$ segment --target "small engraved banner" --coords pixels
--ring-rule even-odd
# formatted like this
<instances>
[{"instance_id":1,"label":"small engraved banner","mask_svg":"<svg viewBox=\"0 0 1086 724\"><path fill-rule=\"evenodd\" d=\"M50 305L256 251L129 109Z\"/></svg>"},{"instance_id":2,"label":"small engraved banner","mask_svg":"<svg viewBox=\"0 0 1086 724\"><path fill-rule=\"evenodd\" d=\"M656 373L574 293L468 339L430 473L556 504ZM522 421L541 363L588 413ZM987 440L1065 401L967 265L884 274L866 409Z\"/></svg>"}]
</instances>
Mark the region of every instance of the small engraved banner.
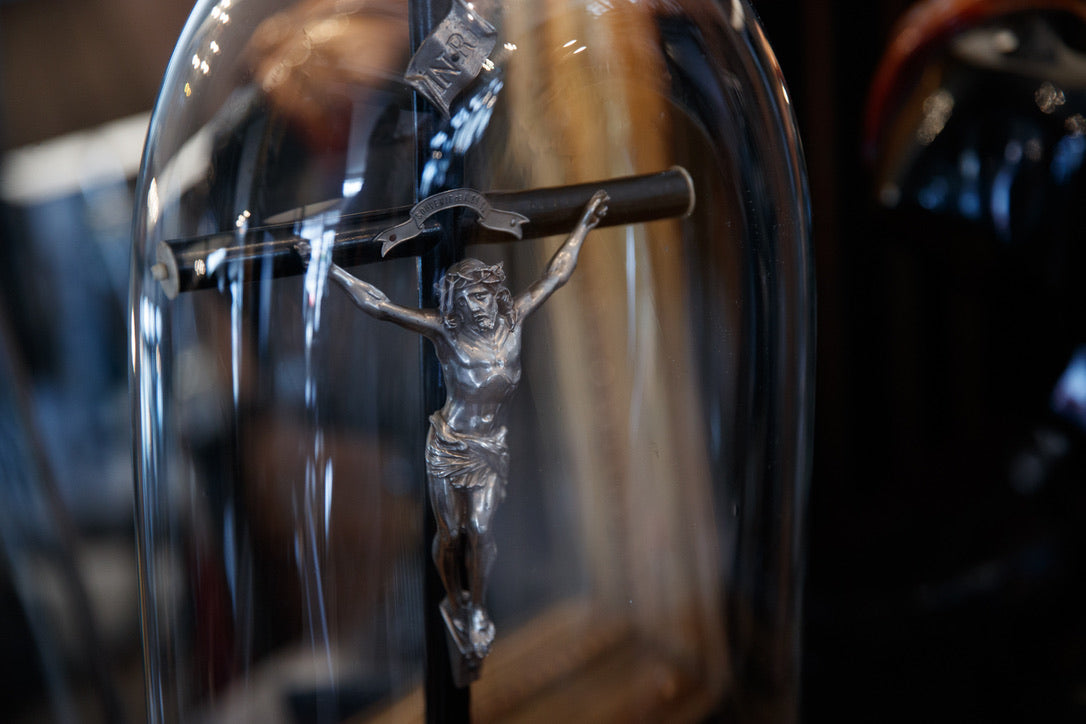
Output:
<instances>
[{"instance_id":1,"label":"small engraved banner","mask_svg":"<svg viewBox=\"0 0 1086 724\"><path fill-rule=\"evenodd\" d=\"M422 231L424 222L431 216L440 211L457 206L470 208L478 214L480 225L493 230L508 233L518 238L522 237L521 226L530 220L521 214L493 208L484 194L472 189L462 188L442 192L428 197L417 204L410 210L408 220L379 234L375 240L382 242L382 257L395 246L416 236Z\"/></svg>"},{"instance_id":2,"label":"small engraved banner","mask_svg":"<svg viewBox=\"0 0 1086 724\"><path fill-rule=\"evenodd\" d=\"M462 90L476 78L497 41L497 34L495 28L461 0L453 0L450 12L420 46L412 58L405 74L406 81L438 107L448 117L451 104Z\"/></svg>"}]
</instances>

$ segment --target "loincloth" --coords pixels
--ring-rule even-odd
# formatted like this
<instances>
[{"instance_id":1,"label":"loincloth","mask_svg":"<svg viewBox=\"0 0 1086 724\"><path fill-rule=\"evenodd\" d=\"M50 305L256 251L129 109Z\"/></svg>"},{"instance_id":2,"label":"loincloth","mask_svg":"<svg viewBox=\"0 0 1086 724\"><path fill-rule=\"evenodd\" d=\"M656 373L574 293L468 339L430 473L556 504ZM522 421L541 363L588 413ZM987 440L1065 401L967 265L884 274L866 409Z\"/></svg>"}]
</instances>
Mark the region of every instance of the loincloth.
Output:
<instances>
[{"instance_id":1,"label":"loincloth","mask_svg":"<svg viewBox=\"0 0 1086 724\"><path fill-rule=\"evenodd\" d=\"M503 488L509 472L509 458L506 437L507 429L503 426L491 435L463 434L453 430L438 411L430 416L430 429L427 436L426 457L427 474L432 478L445 478L453 488L481 488L489 486Z\"/></svg>"}]
</instances>

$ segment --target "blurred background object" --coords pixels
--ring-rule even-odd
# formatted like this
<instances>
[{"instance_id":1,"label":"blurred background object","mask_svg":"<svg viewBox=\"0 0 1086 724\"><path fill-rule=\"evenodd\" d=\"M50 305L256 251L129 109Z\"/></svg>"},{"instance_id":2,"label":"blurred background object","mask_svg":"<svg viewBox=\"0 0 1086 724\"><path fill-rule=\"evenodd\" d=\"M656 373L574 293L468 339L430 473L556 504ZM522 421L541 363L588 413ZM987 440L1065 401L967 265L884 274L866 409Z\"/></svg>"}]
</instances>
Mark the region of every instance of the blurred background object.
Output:
<instances>
[{"instance_id":1,"label":"blurred background object","mask_svg":"<svg viewBox=\"0 0 1086 724\"><path fill-rule=\"evenodd\" d=\"M131 195L150 110L167 59L188 11L187 3L89 2L0 2L0 330L0 646L0 719L7 721L115 722L145 719L134 550L126 324L131 228Z\"/></svg>"},{"instance_id":2,"label":"blurred background object","mask_svg":"<svg viewBox=\"0 0 1086 724\"><path fill-rule=\"evenodd\" d=\"M898 628L918 649L900 672L915 681L915 689L947 701L946 714L1007 720L1075 721L1086 716L1082 687L1086 665L1078 654L1086 642L1086 629L1079 614L1085 601L1086 429L1082 425L1079 351L1086 340L1086 246L1082 245L1086 191L1086 4L1056 2L920 3L898 25L874 79L865 117L865 150L872 169L873 227L883 251L877 271L884 289L875 299L882 316L868 340L882 357L884 443L878 444L888 472L881 480L887 512L882 519L883 540L903 553L885 558L897 575L897 602L885 601L908 624Z\"/></svg>"},{"instance_id":3,"label":"blurred background object","mask_svg":"<svg viewBox=\"0 0 1086 724\"><path fill-rule=\"evenodd\" d=\"M1081 609L1086 591L1083 567L1086 464L1080 418L1084 296L1082 125L1086 79L1086 6L1078 2L955 2L881 3L822 15L800 2L810 21L797 35L797 55L782 51L782 65L794 88L811 169L820 298L819 386L805 637L805 712L810 720L951 721L1080 721L1084 717ZM764 19L777 47L796 48L775 35L789 20L776 14Z\"/></svg>"}]
</instances>

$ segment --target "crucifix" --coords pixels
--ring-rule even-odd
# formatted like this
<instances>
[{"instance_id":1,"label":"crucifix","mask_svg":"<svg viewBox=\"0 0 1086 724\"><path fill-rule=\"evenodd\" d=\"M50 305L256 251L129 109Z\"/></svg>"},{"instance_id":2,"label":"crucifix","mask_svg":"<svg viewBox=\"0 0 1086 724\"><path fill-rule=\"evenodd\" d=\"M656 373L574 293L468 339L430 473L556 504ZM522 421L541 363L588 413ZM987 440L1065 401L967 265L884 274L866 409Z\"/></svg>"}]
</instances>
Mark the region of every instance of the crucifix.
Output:
<instances>
[{"instance_id":1,"label":"crucifix","mask_svg":"<svg viewBox=\"0 0 1086 724\"><path fill-rule=\"evenodd\" d=\"M432 557L446 594L439 607L452 648L454 680L461 687L477 677L494 638L494 626L486 610L485 592L497 549L491 528L492 517L504 497L508 481L509 455L501 413L520 381L523 322L572 276L585 237L607 215L607 193L600 189L589 199L572 233L555 254L543 276L515 298L506 286L502 264L488 265L478 259L464 258L445 270L439 283L439 309L413 309L392 303L384 293L332 263L329 273L360 309L376 319L386 320L429 339L438 360L446 389L445 403L431 415L425 451L428 493L437 530L433 538ZM309 244L299 242L299 254L308 264Z\"/></svg>"},{"instance_id":2,"label":"crucifix","mask_svg":"<svg viewBox=\"0 0 1086 724\"><path fill-rule=\"evenodd\" d=\"M352 214L330 213L336 224L328 273L364 312L424 336L422 375L429 429L424 453L430 506L423 533L434 560L426 579L427 715L430 721L467 721L469 683L477 678L496 634L485 603L487 576L497 550L488 524L505 491L509 460L501 414L519 382L523 321L571 277L580 250L591 229L689 215L696 198L689 173L677 167L660 172L579 184L512 192L482 192L453 185L430 194L412 206ZM301 210L295 217L199 238L162 242L151 270L167 296L218 286L231 279L262 279L303 274L309 264L309 242L297 234L300 220L325 212ZM412 2L412 45L417 51L404 78L416 89L416 136L420 160L427 151L426 140L439 113L447 115L459 91L469 86L493 45L493 29L474 14L471 25L457 15L466 6L455 0L444 19L426 1ZM464 257L465 238L481 245L557 235L569 234L541 278L515 297L505 286L503 267ZM394 305L381 291L349 274L347 268L411 255L420 259L419 307Z\"/></svg>"}]
</instances>

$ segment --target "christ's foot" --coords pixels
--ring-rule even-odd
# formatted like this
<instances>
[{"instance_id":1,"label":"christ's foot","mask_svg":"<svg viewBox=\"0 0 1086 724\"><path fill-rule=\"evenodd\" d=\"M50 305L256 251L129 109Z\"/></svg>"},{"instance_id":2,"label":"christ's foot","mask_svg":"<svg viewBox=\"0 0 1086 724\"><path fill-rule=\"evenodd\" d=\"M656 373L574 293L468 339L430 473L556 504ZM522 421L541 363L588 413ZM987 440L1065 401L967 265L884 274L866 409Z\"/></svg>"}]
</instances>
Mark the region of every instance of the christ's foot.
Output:
<instances>
[{"instance_id":1,"label":"christ's foot","mask_svg":"<svg viewBox=\"0 0 1086 724\"><path fill-rule=\"evenodd\" d=\"M476 655L481 658L487 656L491 644L495 635L495 629L493 624L488 617L484 609L480 608L476 608L472 614L472 623L469 637Z\"/></svg>"}]
</instances>

